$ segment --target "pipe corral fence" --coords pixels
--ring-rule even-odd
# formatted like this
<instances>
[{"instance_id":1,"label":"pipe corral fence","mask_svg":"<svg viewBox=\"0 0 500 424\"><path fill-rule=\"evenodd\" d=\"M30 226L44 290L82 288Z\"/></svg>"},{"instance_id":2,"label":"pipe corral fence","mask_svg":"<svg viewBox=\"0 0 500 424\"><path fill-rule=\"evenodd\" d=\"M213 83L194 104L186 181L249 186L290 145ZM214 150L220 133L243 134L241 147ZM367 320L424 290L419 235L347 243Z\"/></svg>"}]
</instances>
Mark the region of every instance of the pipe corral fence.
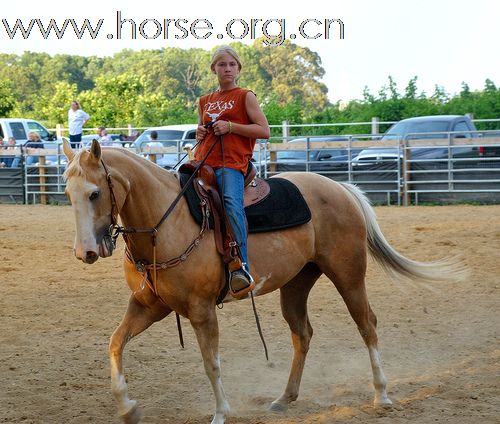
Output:
<instances>
[{"instance_id":1,"label":"pipe corral fence","mask_svg":"<svg viewBox=\"0 0 500 424\"><path fill-rule=\"evenodd\" d=\"M468 138L452 133L436 134L436 138L418 138L420 134L410 134L401 140L381 140L373 133L375 122L363 123L372 126L372 134L290 137L284 128L282 137L274 137L266 141L258 141L255 147L253 160L261 177L266 178L288 171L315 172L333 180L355 184L362 189L375 204L389 204L404 205L424 203L454 203L465 202L500 203L500 137L483 137L487 131L480 131ZM63 174L67 164L61 145L54 149L22 148L0 150L0 160L17 158L18 166L0 168L0 203L68 203L64 194L65 184ZM121 142L125 148L158 164L167 155L180 160L185 154L186 140L169 141L170 147L150 146L138 149L126 141ZM485 148L494 148L495 154L490 156L481 155ZM122 129L132 132L130 127Z\"/></svg>"}]
</instances>

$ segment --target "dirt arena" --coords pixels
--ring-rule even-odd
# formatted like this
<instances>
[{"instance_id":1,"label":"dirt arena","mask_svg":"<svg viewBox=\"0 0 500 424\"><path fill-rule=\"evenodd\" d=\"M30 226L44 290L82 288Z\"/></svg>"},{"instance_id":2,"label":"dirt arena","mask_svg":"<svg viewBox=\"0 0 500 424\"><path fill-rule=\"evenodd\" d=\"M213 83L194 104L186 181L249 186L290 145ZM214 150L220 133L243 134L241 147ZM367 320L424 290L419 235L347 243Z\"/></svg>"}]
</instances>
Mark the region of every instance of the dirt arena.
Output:
<instances>
[{"instance_id":1,"label":"dirt arena","mask_svg":"<svg viewBox=\"0 0 500 424\"><path fill-rule=\"evenodd\" d=\"M375 410L371 405L373 394L369 357L355 326L334 286L323 276L313 290L309 301L311 321L315 331L298 401L293 403L285 417L268 413L266 409L285 387L292 353L288 329L280 313L278 292L256 300L270 354L270 362L266 362L254 323L250 301L229 304L219 311L223 381L233 410L227 424L340 423L500 423L499 337L500 321L500 206L448 206L444 207L377 207L376 212L387 239L402 253L417 260L433 260L446 256L461 255L471 271L469 281L428 285L389 280L375 264L370 262L367 283L370 302L379 320L378 330L382 359L388 381L388 392L395 405L392 410ZM123 315L130 292L122 280L121 253L87 266L73 258L73 216L69 206L0 206L0 278L2 294L0 298L0 423L120 423L110 389L107 347L109 337ZM209 424L215 403L192 330L184 319L185 350L179 347L174 316L169 316L130 343L125 352L125 364L131 398L139 400L145 424Z\"/></svg>"}]
</instances>

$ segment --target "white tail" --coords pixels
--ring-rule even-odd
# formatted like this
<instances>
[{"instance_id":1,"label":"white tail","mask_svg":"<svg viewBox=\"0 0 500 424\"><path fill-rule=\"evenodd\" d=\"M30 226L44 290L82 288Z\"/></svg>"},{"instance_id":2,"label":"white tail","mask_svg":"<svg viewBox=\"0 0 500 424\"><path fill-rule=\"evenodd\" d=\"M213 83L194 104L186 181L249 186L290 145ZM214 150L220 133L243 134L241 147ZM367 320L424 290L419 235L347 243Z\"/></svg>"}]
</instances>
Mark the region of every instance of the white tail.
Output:
<instances>
[{"instance_id":1,"label":"white tail","mask_svg":"<svg viewBox=\"0 0 500 424\"><path fill-rule=\"evenodd\" d=\"M360 189L353 185L345 183L340 183L357 202L364 216L367 228L367 239L370 252L375 259L389 275L399 274L411 279L418 279L430 281L439 281L462 280L466 278L467 272L464 264L456 258L442 260L434 262L420 262L409 259L405 257L395 250L386 240L377 222L376 216L370 202L365 195Z\"/></svg>"}]
</instances>

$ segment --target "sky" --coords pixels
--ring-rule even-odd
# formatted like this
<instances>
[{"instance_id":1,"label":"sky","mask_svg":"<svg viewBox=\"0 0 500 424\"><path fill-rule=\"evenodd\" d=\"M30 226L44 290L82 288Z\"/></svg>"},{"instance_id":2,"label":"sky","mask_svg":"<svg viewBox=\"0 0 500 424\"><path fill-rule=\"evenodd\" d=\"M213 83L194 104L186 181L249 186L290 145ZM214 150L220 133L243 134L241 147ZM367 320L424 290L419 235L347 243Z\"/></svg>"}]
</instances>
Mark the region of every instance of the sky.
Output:
<instances>
[{"instance_id":1,"label":"sky","mask_svg":"<svg viewBox=\"0 0 500 424\"><path fill-rule=\"evenodd\" d=\"M24 0L4 3L0 12L0 52L21 54L26 51L66 54L109 56L125 48L136 50L168 47L212 49L214 46L233 42L226 29L228 22L232 36L244 43L253 44L252 35L261 36L265 25L268 35L284 34L286 38L319 54L325 74L322 80L328 88L329 99L333 102L360 99L366 86L375 95L388 81L388 76L393 76L401 93L411 78L418 76L417 85L419 90L431 95L436 84L442 86L450 95L460 92L462 82L466 82L472 90L481 90L487 77L500 86L500 26L497 21L500 14L500 0L455 1L449 0L311 0L281 3L261 0L226 2L220 3L196 0L167 2L130 0L110 1L85 0L74 2ZM41 36L36 18L46 27L53 18L61 28L66 18L68 25L60 40L52 33L46 40ZM81 39L76 38L70 19L80 28L86 18L95 30L101 22L96 38L92 39L87 32ZM12 30L17 19L21 19L26 28L32 20L33 26L30 36L24 39L19 32L11 40L6 29ZM329 39L325 36L324 23L331 20ZM136 38L132 40L132 24L129 18L135 22ZM340 36L339 19L343 24L343 40ZM121 21L121 35L117 28L117 20Z\"/></svg>"}]
</instances>

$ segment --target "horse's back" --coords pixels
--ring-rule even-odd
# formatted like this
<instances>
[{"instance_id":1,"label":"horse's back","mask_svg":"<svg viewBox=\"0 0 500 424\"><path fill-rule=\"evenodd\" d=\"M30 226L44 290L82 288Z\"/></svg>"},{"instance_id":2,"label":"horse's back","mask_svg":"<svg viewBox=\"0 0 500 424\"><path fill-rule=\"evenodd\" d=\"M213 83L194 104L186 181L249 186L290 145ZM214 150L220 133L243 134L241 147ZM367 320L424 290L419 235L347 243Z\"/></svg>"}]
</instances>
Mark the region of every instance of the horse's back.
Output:
<instances>
[{"instance_id":1,"label":"horse's back","mask_svg":"<svg viewBox=\"0 0 500 424\"><path fill-rule=\"evenodd\" d=\"M366 224L361 210L356 201L342 184L315 173L287 172L278 176L287 179L295 184L304 197L311 211L312 221L315 234L317 251L330 251L335 246L342 245L346 248L364 251L366 244Z\"/></svg>"},{"instance_id":2,"label":"horse's back","mask_svg":"<svg viewBox=\"0 0 500 424\"><path fill-rule=\"evenodd\" d=\"M356 202L343 185L331 179L315 173L293 172L285 172L278 175L279 178L284 178L296 185L306 201L313 215L325 215L331 219L335 216L341 218L347 214L350 215L353 224L357 226L364 226L364 220L361 211Z\"/></svg>"}]
</instances>

